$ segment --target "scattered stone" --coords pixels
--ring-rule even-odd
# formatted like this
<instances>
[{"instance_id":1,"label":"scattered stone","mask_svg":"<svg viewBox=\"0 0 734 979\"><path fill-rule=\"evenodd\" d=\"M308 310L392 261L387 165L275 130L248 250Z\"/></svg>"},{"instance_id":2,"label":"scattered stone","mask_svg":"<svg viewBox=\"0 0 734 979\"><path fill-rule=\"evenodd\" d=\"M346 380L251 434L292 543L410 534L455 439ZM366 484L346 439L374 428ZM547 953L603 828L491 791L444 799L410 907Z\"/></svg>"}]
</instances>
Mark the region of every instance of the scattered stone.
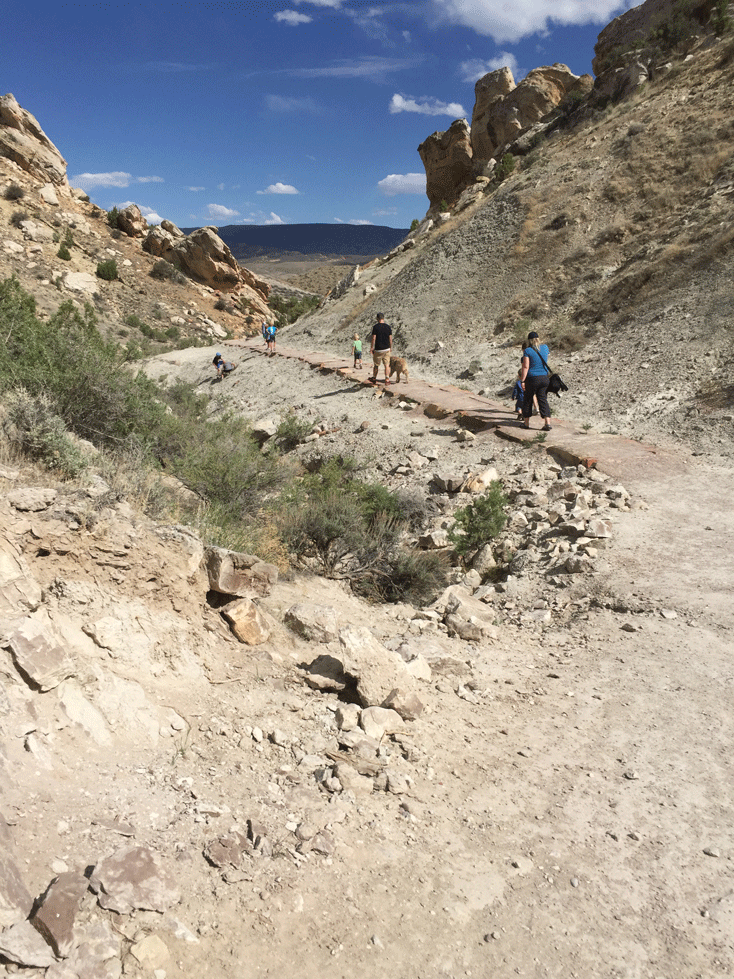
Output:
<instances>
[{"instance_id":1,"label":"scattered stone","mask_svg":"<svg viewBox=\"0 0 734 979\"><path fill-rule=\"evenodd\" d=\"M356 729L359 725L359 720L361 709L358 705L352 704L340 705L335 712L335 720L340 731L348 732Z\"/></svg>"},{"instance_id":2,"label":"scattered stone","mask_svg":"<svg viewBox=\"0 0 734 979\"><path fill-rule=\"evenodd\" d=\"M47 509L56 499L58 495L56 489L40 487L24 487L11 491L6 498L14 508L22 512L39 512Z\"/></svg>"},{"instance_id":3,"label":"scattered stone","mask_svg":"<svg viewBox=\"0 0 734 979\"><path fill-rule=\"evenodd\" d=\"M40 905L35 909L30 922L52 948L57 957L63 958L68 955L75 941L74 926L84 896L89 888L89 880L82 873L69 872L61 874L53 880L40 900Z\"/></svg>"},{"instance_id":4,"label":"scattered stone","mask_svg":"<svg viewBox=\"0 0 734 979\"><path fill-rule=\"evenodd\" d=\"M239 552L234 552L211 546L205 550L205 563L208 576L210 589L221 594L251 599L268 596L273 585L277 582L278 572L275 566L261 561L258 557Z\"/></svg>"},{"instance_id":5,"label":"scattered stone","mask_svg":"<svg viewBox=\"0 0 734 979\"><path fill-rule=\"evenodd\" d=\"M722 855L719 850L715 848L706 846L703 850L704 854L713 858L718 858Z\"/></svg>"},{"instance_id":6,"label":"scattered stone","mask_svg":"<svg viewBox=\"0 0 734 979\"><path fill-rule=\"evenodd\" d=\"M38 968L47 968L54 964L55 958L52 950L36 929L27 921L22 921L12 925L0 934L0 956L23 967Z\"/></svg>"},{"instance_id":7,"label":"scattered stone","mask_svg":"<svg viewBox=\"0 0 734 979\"><path fill-rule=\"evenodd\" d=\"M156 935L152 934L131 946L130 953L143 968L150 970L158 969L162 967L170 956L169 950L165 943Z\"/></svg>"},{"instance_id":8,"label":"scattered stone","mask_svg":"<svg viewBox=\"0 0 734 979\"><path fill-rule=\"evenodd\" d=\"M127 915L135 908L164 912L180 901L180 891L176 886L174 876L164 869L160 855L146 847L135 846L119 850L99 863L95 868L90 880L90 885L97 895L100 904L103 908Z\"/></svg>"},{"instance_id":9,"label":"scattered stone","mask_svg":"<svg viewBox=\"0 0 734 979\"><path fill-rule=\"evenodd\" d=\"M369 707L361 711L359 722L362 729L369 736L379 741L388 733L401 730L404 726L402 718L395 710L379 707Z\"/></svg>"}]
</instances>

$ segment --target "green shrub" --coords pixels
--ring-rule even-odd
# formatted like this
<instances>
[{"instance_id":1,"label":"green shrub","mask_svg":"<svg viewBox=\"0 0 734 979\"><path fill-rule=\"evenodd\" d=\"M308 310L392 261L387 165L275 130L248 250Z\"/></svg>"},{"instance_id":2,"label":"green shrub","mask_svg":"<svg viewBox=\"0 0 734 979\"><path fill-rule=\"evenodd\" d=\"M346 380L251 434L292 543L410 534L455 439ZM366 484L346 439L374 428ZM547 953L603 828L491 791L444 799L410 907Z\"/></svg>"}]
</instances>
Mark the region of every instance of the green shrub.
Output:
<instances>
[{"instance_id":1,"label":"green shrub","mask_svg":"<svg viewBox=\"0 0 734 979\"><path fill-rule=\"evenodd\" d=\"M410 229L409 229L411 233L415 231L419 228L420 223L418 219L413 219L410 226Z\"/></svg>"},{"instance_id":2,"label":"green shrub","mask_svg":"<svg viewBox=\"0 0 734 979\"><path fill-rule=\"evenodd\" d=\"M117 207L113 205L113 207L107 214L107 224L113 229L118 229L118 222L119 212Z\"/></svg>"},{"instance_id":3,"label":"green shrub","mask_svg":"<svg viewBox=\"0 0 734 979\"><path fill-rule=\"evenodd\" d=\"M465 555L479 548L495 538L505 526L507 518L505 511L508 501L499 481L493 481L485 494L468 506L457 510L454 515L456 523L449 533L449 538L458 554Z\"/></svg>"},{"instance_id":4,"label":"green shrub","mask_svg":"<svg viewBox=\"0 0 734 979\"><path fill-rule=\"evenodd\" d=\"M5 190L4 195L5 199L11 201L20 200L25 197L25 190L17 184L11 183Z\"/></svg>"},{"instance_id":5,"label":"green shrub","mask_svg":"<svg viewBox=\"0 0 734 979\"><path fill-rule=\"evenodd\" d=\"M67 430L63 420L54 412L51 400L46 394L31 395L24 387L5 392L4 400L8 419L12 426L10 437L12 441L16 441L30 457L67 478L76 478L86 467L87 463L81 450Z\"/></svg>"},{"instance_id":6,"label":"green shrub","mask_svg":"<svg viewBox=\"0 0 734 979\"><path fill-rule=\"evenodd\" d=\"M24 211L15 211L11 216L9 223L14 227L19 228L23 221L27 220L29 217L28 213Z\"/></svg>"},{"instance_id":7,"label":"green shrub","mask_svg":"<svg viewBox=\"0 0 734 979\"><path fill-rule=\"evenodd\" d=\"M502 158L493 171L492 176L495 182L500 183L506 179L515 169L515 160L513 155L507 152Z\"/></svg>"},{"instance_id":8,"label":"green shrub","mask_svg":"<svg viewBox=\"0 0 734 979\"><path fill-rule=\"evenodd\" d=\"M188 281L186 277L181 270L171 263L163 259L159 259L154 265L150 272L150 276L161 281L170 281L176 284L184 284Z\"/></svg>"},{"instance_id":9,"label":"green shrub","mask_svg":"<svg viewBox=\"0 0 734 979\"><path fill-rule=\"evenodd\" d=\"M301 419L292 411L285 414L282 418L274 437L275 446L281 451L289 452L304 440L306 436L310 434L313 426L310 422Z\"/></svg>"},{"instance_id":10,"label":"green shrub","mask_svg":"<svg viewBox=\"0 0 734 979\"><path fill-rule=\"evenodd\" d=\"M71 254L66 244L62 243L59 248L56 254L61 259L67 261L71 260Z\"/></svg>"},{"instance_id":11,"label":"green shrub","mask_svg":"<svg viewBox=\"0 0 734 979\"><path fill-rule=\"evenodd\" d=\"M107 281L115 281L118 277L118 270L116 261L113 258L105 261L98 263L96 271L97 277Z\"/></svg>"},{"instance_id":12,"label":"green shrub","mask_svg":"<svg viewBox=\"0 0 734 979\"><path fill-rule=\"evenodd\" d=\"M269 301L270 308L276 313L276 322L279 327L293 323L302 315L311 311L317 307L321 301L320 297L315 295L308 295L299 299L295 298L287 298L279 296L270 296Z\"/></svg>"}]
</instances>

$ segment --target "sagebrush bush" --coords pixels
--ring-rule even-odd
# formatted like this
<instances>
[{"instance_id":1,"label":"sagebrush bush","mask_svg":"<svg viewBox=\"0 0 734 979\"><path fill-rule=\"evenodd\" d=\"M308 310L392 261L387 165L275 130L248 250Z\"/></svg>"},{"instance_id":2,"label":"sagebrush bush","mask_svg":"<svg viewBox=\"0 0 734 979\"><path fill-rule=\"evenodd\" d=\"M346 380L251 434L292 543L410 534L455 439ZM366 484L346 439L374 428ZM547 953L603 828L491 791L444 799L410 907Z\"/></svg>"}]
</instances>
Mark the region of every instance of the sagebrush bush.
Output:
<instances>
[{"instance_id":1,"label":"sagebrush bush","mask_svg":"<svg viewBox=\"0 0 734 979\"><path fill-rule=\"evenodd\" d=\"M284 414L282 418L274 437L271 441L278 450L286 452L291 451L311 433L312 427L311 423L298 417L293 411Z\"/></svg>"},{"instance_id":2,"label":"sagebrush bush","mask_svg":"<svg viewBox=\"0 0 734 979\"><path fill-rule=\"evenodd\" d=\"M23 221L27 220L29 217L28 213L24 211L17 211L13 212L9 221L10 225L14 227L19 228Z\"/></svg>"},{"instance_id":3,"label":"sagebrush bush","mask_svg":"<svg viewBox=\"0 0 734 979\"><path fill-rule=\"evenodd\" d=\"M71 254L68 247L65 243L62 243L59 248L56 254L61 259L65 261L71 260Z\"/></svg>"},{"instance_id":4,"label":"sagebrush bush","mask_svg":"<svg viewBox=\"0 0 734 979\"><path fill-rule=\"evenodd\" d=\"M4 194L5 199L11 201L20 200L24 198L26 192L22 187L15 183L12 183L6 187Z\"/></svg>"},{"instance_id":5,"label":"sagebrush bush","mask_svg":"<svg viewBox=\"0 0 734 979\"><path fill-rule=\"evenodd\" d=\"M188 281L186 277L181 270L171 263L163 259L159 259L154 265L150 272L150 276L161 281L170 281L176 284L184 284Z\"/></svg>"},{"instance_id":6,"label":"sagebrush bush","mask_svg":"<svg viewBox=\"0 0 734 979\"><path fill-rule=\"evenodd\" d=\"M3 397L8 419L12 426L9 437L19 445L33 459L66 478L75 478L86 468L87 462L79 446L68 431L64 422L55 412L51 399L44 393L32 395L23 386L6 392Z\"/></svg>"},{"instance_id":7,"label":"sagebrush bush","mask_svg":"<svg viewBox=\"0 0 734 979\"><path fill-rule=\"evenodd\" d=\"M276 313L276 322L279 327L295 322L300 316L315 309L321 301L320 297L315 295L308 295L299 299L276 296L270 296L269 301L270 308Z\"/></svg>"},{"instance_id":8,"label":"sagebrush bush","mask_svg":"<svg viewBox=\"0 0 734 979\"><path fill-rule=\"evenodd\" d=\"M96 276L107 281L115 281L118 277L118 270L116 261L112 259L97 263Z\"/></svg>"},{"instance_id":9,"label":"sagebrush bush","mask_svg":"<svg viewBox=\"0 0 734 979\"><path fill-rule=\"evenodd\" d=\"M454 515L456 524L449 532L449 537L457 553L463 556L476 550L495 538L505 526L507 519L505 511L508 501L499 481L493 481L486 493L469 506L458 509Z\"/></svg>"}]
</instances>

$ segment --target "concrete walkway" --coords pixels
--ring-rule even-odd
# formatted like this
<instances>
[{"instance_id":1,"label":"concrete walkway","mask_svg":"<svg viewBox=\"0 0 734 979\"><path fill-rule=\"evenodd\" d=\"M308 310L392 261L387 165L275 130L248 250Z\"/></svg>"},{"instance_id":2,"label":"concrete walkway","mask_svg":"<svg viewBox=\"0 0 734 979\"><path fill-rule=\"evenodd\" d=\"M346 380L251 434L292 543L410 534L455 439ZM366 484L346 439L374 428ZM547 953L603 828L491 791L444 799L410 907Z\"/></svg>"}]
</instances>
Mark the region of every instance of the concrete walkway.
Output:
<instances>
[{"instance_id":1,"label":"concrete walkway","mask_svg":"<svg viewBox=\"0 0 734 979\"><path fill-rule=\"evenodd\" d=\"M373 365L366 363L361 371L353 368L352 359L339 358L327 353L308 351L277 344L276 356L296 359L316 370L337 375L352 383L359 383L382 392L383 396L410 401L420 406L427 417L437 419L454 418L459 425L475 433L492 432L498 437L519 443L537 440L549 454L564 464L597 468L623 482L633 478L660 478L684 472L690 455L686 450L666 450L615 435L584 431L574 423L553 415L551 433L541 433L537 418L531 419L531 428L528 432L518 422L513 411L503 404L451 385L430 383L418 378L385 387L381 380L376 384L370 383ZM228 342L226 346L234 346L265 355L266 349L261 337ZM562 408L562 401L550 396L551 409ZM564 396L572 399L573 391Z\"/></svg>"}]
</instances>

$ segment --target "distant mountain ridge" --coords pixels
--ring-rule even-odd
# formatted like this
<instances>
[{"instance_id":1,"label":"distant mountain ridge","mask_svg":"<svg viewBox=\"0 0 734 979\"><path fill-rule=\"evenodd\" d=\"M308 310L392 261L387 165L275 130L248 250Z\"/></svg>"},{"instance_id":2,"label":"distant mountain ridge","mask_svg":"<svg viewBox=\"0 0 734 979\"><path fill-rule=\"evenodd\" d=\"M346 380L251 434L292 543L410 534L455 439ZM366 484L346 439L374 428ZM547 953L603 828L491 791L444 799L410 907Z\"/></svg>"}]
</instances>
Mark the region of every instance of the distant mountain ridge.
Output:
<instances>
[{"instance_id":1,"label":"distant mountain ridge","mask_svg":"<svg viewBox=\"0 0 734 979\"><path fill-rule=\"evenodd\" d=\"M217 232L238 261L275 253L295 253L308 256L317 255L329 258L334 257L357 256L361 258L370 258L387 253L403 241L409 233L409 229L397 229L384 226L336 224L289 224L269 226L233 225L220 227ZM195 228L183 228L184 233L189 234Z\"/></svg>"}]
</instances>

